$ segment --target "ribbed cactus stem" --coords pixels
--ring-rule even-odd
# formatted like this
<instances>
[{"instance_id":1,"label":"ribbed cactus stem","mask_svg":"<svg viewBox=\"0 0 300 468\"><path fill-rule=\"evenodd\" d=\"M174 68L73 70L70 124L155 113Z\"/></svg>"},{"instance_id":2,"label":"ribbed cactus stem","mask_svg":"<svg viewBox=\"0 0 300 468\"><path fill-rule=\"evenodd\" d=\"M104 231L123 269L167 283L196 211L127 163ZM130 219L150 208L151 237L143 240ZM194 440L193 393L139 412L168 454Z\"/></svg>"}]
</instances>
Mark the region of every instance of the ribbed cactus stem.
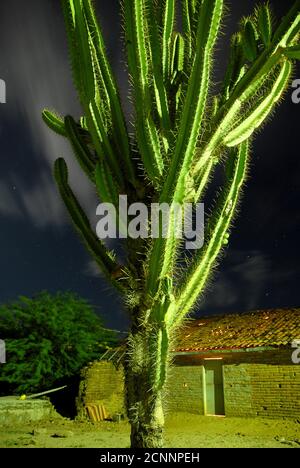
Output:
<instances>
[{"instance_id":1,"label":"ribbed cactus stem","mask_svg":"<svg viewBox=\"0 0 300 468\"><path fill-rule=\"evenodd\" d=\"M150 353L152 357L151 361L152 363L150 370L151 374L151 380L153 387L156 391L161 391L166 381L167 373L168 360L169 348L169 340L167 326L158 327L153 334L150 339Z\"/></svg>"},{"instance_id":2,"label":"ribbed cactus stem","mask_svg":"<svg viewBox=\"0 0 300 468\"><path fill-rule=\"evenodd\" d=\"M56 113L51 111L47 109L45 109L42 114L42 117L47 126L52 130L59 135L64 136L66 136L66 133L64 124L64 120L57 115Z\"/></svg>"},{"instance_id":3,"label":"ribbed cactus stem","mask_svg":"<svg viewBox=\"0 0 300 468\"><path fill-rule=\"evenodd\" d=\"M145 0L124 0L124 16L126 25L125 32L127 47L129 72L134 86L134 101L136 113L136 130L138 146L148 177L154 184L159 180L162 175L164 166L161 149L161 142L151 114L151 99L149 83L150 76L149 71L149 58L145 34L148 30L146 22L145 5Z\"/></svg>"},{"instance_id":4,"label":"ribbed cactus stem","mask_svg":"<svg viewBox=\"0 0 300 468\"><path fill-rule=\"evenodd\" d=\"M218 210L214 225L211 230L209 239L205 247L203 252L199 252L199 259L195 261L189 270L185 282L178 292L177 309L173 319L173 326L178 325L191 309L194 305L197 299L203 290L210 275L215 261L224 246L225 235L230 227L233 219L235 215L242 188L246 178L249 156L249 143L245 142L239 146L237 150L233 150L229 157L235 160L233 173L232 173L221 197L221 206Z\"/></svg>"},{"instance_id":5,"label":"ribbed cactus stem","mask_svg":"<svg viewBox=\"0 0 300 468\"><path fill-rule=\"evenodd\" d=\"M157 280L165 276L169 270L173 268L176 255L177 240L175 234L181 219L175 220L174 203L184 204L185 198L185 182L195 155L196 145L198 139L207 99L213 48L215 44L223 12L223 0L204 0L201 6L198 23L197 38L197 49L189 82L182 115L179 125L178 135L167 178L162 191L160 202L172 203L168 228L168 234L166 239L157 239L154 243L153 251L150 256L149 265L148 283L149 293L154 294L159 285ZM161 259L158 263L157 259Z\"/></svg>"},{"instance_id":6,"label":"ribbed cactus stem","mask_svg":"<svg viewBox=\"0 0 300 468\"><path fill-rule=\"evenodd\" d=\"M268 4L263 4L258 6L256 13L257 16L258 28L260 36L265 47L269 47L272 37L272 14L270 8Z\"/></svg>"},{"instance_id":7,"label":"ribbed cactus stem","mask_svg":"<svg viewBox=\"0 0 300 468\"><path fill-rule=\"evenodd\" d=\"M170 63L171 41L172 37L174 28L175 10L175 0L165 0L165 5L163 19L162 45L162 71L164 80L167 81L170 76Z\"/></svg>"},{"instance_id":8,"label":"ribbed cactus stem","mask_svg":"<svg viewBox=\"0 0 300 468\"><path fill-rule=\"evenodd\" d=\"M94 178L95 164L95 157L91 153L89 149L85 143L83 138L79 132L78 126L72 117L66 115L64 125L66 135L71 143L75 155L81 167L86 174L91 180L93 182Z\"/></svg>"},{"instance_id":9,"label":"ribbed cactus stem","mask_svg":"<svg viewBox=\"0 0 300 468\"><path fill-rule=\"evenodd\" d=\"M68 211L72 221L82 240L98 265L109 281L115 285L118 289L122 289L121 285L114 281L113 276L114 271L118 269L118 265L112 255L98 238L93 230L87 217L70 187L68 180L68 173L67 166L63 158L61 158L56 161L54 169L54 175L62 198Z\"/></svg>"},{"instance_id":10,"label":"ribbed cactus stem","mask_svg":"<svg viewBox=\"0 0 300 468\"><path fill-rule=\"evenodd\" d=\"M224 144L229 147L236 146L249 138L257 128L259 128L270 113L281 97L289 82L292 69L291 63L285 61L282 65L281 70L269 94L250 116L245 119L241 124L231 131L228 134L224 139Z\"/></svg>"}]
</instances>

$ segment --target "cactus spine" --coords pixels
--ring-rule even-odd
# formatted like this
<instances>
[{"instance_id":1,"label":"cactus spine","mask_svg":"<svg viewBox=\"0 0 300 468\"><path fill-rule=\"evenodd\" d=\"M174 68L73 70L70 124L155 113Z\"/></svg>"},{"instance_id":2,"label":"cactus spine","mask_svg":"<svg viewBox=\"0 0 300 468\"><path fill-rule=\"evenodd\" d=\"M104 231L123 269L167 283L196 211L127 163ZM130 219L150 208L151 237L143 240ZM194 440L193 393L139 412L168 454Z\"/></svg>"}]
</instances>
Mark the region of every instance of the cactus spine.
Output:
<instances>
[{"instance_id":1,"label":"cactus spine","mask_svg":"<svg viewBox=\"0 0 300 468\"><path fill-rule=\"evenodd\" d=\"M224 14L224 0L122 0L125 41L134 108L134 135L130 133L123 111L115 78L107 56L101 28L90 0L62 0L74 79L85 116L78 122L68 115L64 120L46 109L43 114L44 121L53 131L69 140L77 160L103 202L110 202L118 209L118 196L126 193L130 202L167 203L170 207L167 236L162 235L163 225L157 239L127 239L127 263L121 265L114 254L98 239L69 184L67 166L63 159L56 160L54 173L60 193L72 220L83 241L110 283L120 291L132 320L132 326L128 339L125 363L128 416L132 427L131 442L133 447L158 447L162 446L164 389L169 367L169 350L177 329L195 305L210 277L219 254L226 245L247 175L251 143L256 131L273 112L288 86L295 60L299 59L300 4L298 0L276 29L269 4L260 4L250 17L244 18L238 32L232 36L229 61L220 95L213 96L211 87L214 52ZM175 205L182 207L185 202L203 202L206 190L217 166L224 166L225 183L207 223L205 246L193 255L182 270L182 246L175 234L185 212L176 213ZM182 32L176 32L176 8L181 8Z\"/></svg>"}]
</instances>

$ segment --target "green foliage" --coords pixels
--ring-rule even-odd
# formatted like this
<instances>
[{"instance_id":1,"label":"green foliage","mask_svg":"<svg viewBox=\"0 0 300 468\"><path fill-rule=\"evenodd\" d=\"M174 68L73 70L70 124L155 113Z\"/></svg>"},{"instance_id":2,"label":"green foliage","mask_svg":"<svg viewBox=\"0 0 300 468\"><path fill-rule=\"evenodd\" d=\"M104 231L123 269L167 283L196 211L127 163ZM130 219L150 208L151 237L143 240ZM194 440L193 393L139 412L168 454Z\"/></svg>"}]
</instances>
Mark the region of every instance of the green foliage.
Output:
<instances>
[{"instance_id":1,"label":"green foliage","mask_svg":"<svg viewBox=\"0 0 300 468\"><path fill-rule=\"evenodd\" d=\"M125 120L115 78L107 57L101 28L90 0L62 0L74 78L84 113L80 126L69 117L63 122L48 114L44 114L44 119L53 130L67 136L74 150L76 158L103 201L113 202L116 208L118 194L127 194L130 202L167 203L171 206L166 236L127 242L127 262L121 266L115 257L95 235L70 186L65 162L61 158L55 164L55 177L64 202L80 235L109 282L119 289L132 319L132 332L128 340L127 357L128 362L127 387L131 399L128 405L132 424L143 421L148 430L152 423L145 420L146 415L156 411L167 374L169 347L176 330L196 304L212 274L220 254L229 243L229 235L246 179L252 138L273 113L289 85L295 60L299 58L300 0L296 0L290 11L276 27L268 2L261 3L249 17L242 19L239 30L231 37L230 56L221 91L218 95L212 82L215 51L225 13L224 0L122 0L124 37L133 106L132 129ZM223 168L226 178L223 189L207 222L205 247L190 257L182 269L182 245L177 238L178 225L182 220L176 213L175 204L204 201L205 193L217 167ZM181 8L182 32L178 32L176 8ZM148 409L141 406L142 395L147 395Z\"/></svg>"},{"instance_id":2,"label":"green foliage","mask_svg":"<svg viewBox=\"0 0 300 468\"><path fill-rule=\"evenodd\" d=\"M75 375L79 372L81 368L91 360L95 359L106 349L116 343L116 337L114 333L103 329L102 321L94 312L92 307L84 300L71 293L58 293L52 296L44 291L33 298L21 297L18 302L0 306L0 337L6 341L7 363L0 366L0 384L6 392L21 393L34 393L53 388L56 382Z\"/></svg>"}]
</instances>

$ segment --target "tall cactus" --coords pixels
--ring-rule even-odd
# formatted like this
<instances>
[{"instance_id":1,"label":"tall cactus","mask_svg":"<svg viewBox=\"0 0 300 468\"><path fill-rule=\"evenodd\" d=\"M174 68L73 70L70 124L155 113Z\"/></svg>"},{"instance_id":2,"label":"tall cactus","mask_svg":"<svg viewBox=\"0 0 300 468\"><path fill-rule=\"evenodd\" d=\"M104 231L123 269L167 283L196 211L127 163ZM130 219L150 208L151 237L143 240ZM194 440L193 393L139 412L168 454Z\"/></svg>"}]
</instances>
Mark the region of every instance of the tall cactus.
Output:
<instances>
[{"instance_id":1,"label":"tall cactus","mask_svg":"<svg viewBox=\"0 0 300 468\"><path fill-rule=\"evenodd\" d=\"M132 322L131 330L128 337L125 363L127 412L131 426L131 443L133 447L159 447L163 445L164 407L164 390L170 362L169 350L178 329L193 308L204 289L222 250L226 247L248 171L251 143L256 131L273 112L289 84L295 60L300 58L299 34L300 28L300 1L295 1L294 5L275 30L269 4L260 4L250 17L245 18L231 41L229 62L220 92L213 96L212 77L214 53L224 15L224 0L122 0L125 41L134 108L133 133L125 119L115 78L106 53L103 37L91 0L62 0L74 79L85 116L78 122L68 115L64 120L48 110L43 113L44 120L52 130L69 140L79 164L97 190L101 201L113 203L117 210L119 194L127 194L129 202L168 203L170 207L167 235L160 234L156 239L127 239L127 262L121 265L114 252L108 251L102 240L98 239L69 184L67 166L63 159L56 160L54 174L61 195L72 220L82 239L107 279L122 295ZM178 240L177 229L181 218L175 214L175 203L181 207L187 202L197 203L204 200L206 190L218 165L224 167L224 188L218 196L215 208L207 220L205 245L191 256L183 269L182 243ZM176 8L181 10L182 30L176 33Z\"/></svg>"}]
</instances>

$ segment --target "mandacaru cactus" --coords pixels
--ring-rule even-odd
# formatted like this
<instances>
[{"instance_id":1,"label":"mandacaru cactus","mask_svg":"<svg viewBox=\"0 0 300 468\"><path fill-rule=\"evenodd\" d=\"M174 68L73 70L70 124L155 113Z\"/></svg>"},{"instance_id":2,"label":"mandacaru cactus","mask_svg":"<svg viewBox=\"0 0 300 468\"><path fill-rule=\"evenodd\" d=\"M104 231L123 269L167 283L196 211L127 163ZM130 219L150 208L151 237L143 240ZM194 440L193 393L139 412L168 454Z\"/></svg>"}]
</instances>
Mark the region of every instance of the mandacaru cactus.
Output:
<instances>
[{"instance_id":1,"label":"mandacaru cactus","mask_svg":"<svg viewBox=\"0 0 300 468\"><path fill-rule=\"evenodd\" d=\"M166 235L162 235L161 222L158 237L126 239L127 259L122 264L97 236L74 194L68 180L68 168L63 158L56 160L54 174L60 193L72 220L83 241L107 279L122 295L131 319L125 362L127 411L131 427L131 443L133 447L162 447L163 440L165 384L170 364L170 350L178 329L197 303L208 282L220 253L225 248L247 176L252 140L256 132L271 115L289 85L295 60L300 59L299 33L300 29L300 1L295 1L294 5L277 27L268 3L258 5L252 15L242 20L239 30L231 39L229 60L223 83L218 92L212 84L213 58L225 10L224 0L122 0L124 35L134 112L131 125L126 121L115 78L106 53L103 37L91 0L62 0L74 78L84 115L78 122L68 115L64 120L49 110L43 112L43 119L50 128L70 141L77 161L96 190L101 201L112 203L118 211L119 195L127 195L129 203L142 202L148 207L153 203L168 204L170 208ZM182 255L183 245L176 233L182 215L176 216L175 205L204 202L206 190L218 166L224 169L224 188L218 191L215 207L206 221L204 246L193 253ZM180 32L176 30L176 18L181 15Z\"/></svg>"}]
</instances>

